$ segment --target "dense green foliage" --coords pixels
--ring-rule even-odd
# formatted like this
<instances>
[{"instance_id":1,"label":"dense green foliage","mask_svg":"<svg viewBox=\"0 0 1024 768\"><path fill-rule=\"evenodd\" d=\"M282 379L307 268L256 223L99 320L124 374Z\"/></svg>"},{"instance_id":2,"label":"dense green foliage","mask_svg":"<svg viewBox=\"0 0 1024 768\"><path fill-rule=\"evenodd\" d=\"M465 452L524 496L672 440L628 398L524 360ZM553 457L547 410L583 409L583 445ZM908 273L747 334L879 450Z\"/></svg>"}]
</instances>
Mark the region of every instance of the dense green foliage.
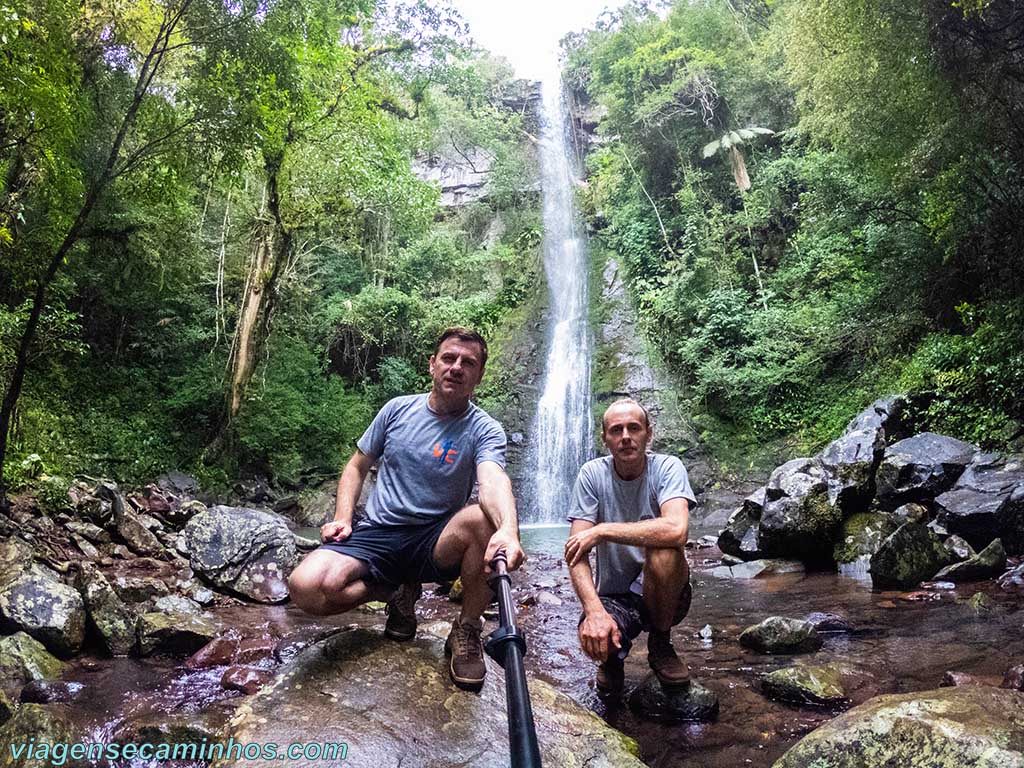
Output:
<instances>
[{"instance_id":1,"label":"dense green foliage","mask_svg":"<svg viewBox=\"0 0 1024 768\"><path fill-rule=\"evenodd\" d=\"M757 442L788 435L804 448L818 447L873 398L900 389L922 394L922 424L990 446L1020 439L1024 413L1024 313L1019 307L1024 271L1021 261L1024 133L1021 119L1024 12L1013 2L952 3L942 0L864 4L855 0L702 0L678 3L662 18L640 3L603 17L593 29L567 39L569 81L581 100L599 111L601 144L590 156L585 206L606 243L623 258L646 331L683 383L712 443L745 434Z\"/></svg>"},{"instance_id":2,"label":"dense green foliage","mask_svg":"<svg viewBox=\"0 0 1024 768\"><path fill-rule=\"evenodd\" d=\"M335 470L385 398L425 387L426 360L437 332L449 324L468 324L493 334L538 282L536 202L519 191L530 172L520 115L504 104L517 87L508 68L469 48L458 19L443 8L413 3L186 0L146 3L3 0L0 13L0 385L8 389L37 286L91 189L97 189L95 206L48 287L13 424L5 474L14 486L41 475L86 471L137 482L173 466L194 471L209 481L226 480L240 469L266 472L286 482ZM466 208L442 209L437 186L414 174L414 162L453 153L485 157L491 170L488 197ZM140 77L169 18L176 21L152 80L140 91ZM253 370L236 378L246 301L252 308L247 340ZM240 382L241 404L236 413L229 406L233 380ZM118 148L109 179L102 170ZM123 146L114 141L125 124Z\"/></svg>"}]
</instances>

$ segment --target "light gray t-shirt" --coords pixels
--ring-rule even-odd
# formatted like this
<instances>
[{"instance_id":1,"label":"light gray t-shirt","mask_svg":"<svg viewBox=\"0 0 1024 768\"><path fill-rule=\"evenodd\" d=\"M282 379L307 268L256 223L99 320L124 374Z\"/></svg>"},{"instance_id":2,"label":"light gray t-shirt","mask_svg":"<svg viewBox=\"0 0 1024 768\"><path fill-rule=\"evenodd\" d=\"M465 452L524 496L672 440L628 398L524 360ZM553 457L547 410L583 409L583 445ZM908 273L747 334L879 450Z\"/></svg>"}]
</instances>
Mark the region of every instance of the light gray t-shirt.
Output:
<instances>
[{"instance_id":1,"label":"light gray t-shirt","mask_svg":"<svg viewBox=\"0 0 1024 768\"><path fill-rule=\"evenodd\" d=\"M377 481L370 494L366 508L366 519L377 525L405 525L431 522L460 510L470 498L476 478L476 465L490 460L505 468L506 435L498 422L473 403L461 414L455 416L439 415L428 408L428 394L395 397L381 409L356 444L363 453L379 460Z\"/></svg>"},{"instance_id":2,"label":"light gray t-shirt","mask_svg":"<svg viewBox=\"0 0 1024 768\"><path fill-rule=\"evenodd\" d=\"M574 486L572 505L568 517L570 521L578 519L595 523L612 522L630 523L659 517L661 505L675 497L688 500L691 511L696 503L685 468L678 458L662 454L648 453L646 472L634 480L625 481L615 472L612 456L606 456L589 461L580 470ZM631 591L635 581L642 575L645 550L641 547L601 541L596 548L597 565L596 580L598 595L624 594Z\"/></svg>"}]
</instances>

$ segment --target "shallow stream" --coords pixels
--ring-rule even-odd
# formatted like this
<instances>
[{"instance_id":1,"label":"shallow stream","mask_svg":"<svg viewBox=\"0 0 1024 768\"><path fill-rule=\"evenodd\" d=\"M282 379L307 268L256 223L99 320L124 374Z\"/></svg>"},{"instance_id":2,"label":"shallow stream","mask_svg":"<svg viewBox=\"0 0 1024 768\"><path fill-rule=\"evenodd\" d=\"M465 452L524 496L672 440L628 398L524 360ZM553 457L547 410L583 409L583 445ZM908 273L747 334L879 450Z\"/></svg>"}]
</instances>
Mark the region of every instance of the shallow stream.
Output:
<instances>
[{"instance_id":1,"label":"shallow stream","mask_svg":"<svg viewBox=\"0 0 1024 768\"><path fill-rule=\"evenodd\" d=\"M837 713L770 702L760 691L759 675L797 662L840 663L853 669L857 687L849 692L854 705L878 694L937 688L948 670L989 678L997 685L1007 667L1024 662L1024 594L1003 592L992 582L915 593L873 591L870 582L827 573L791 574L751 580L720 579L709 572L720 563L721 553L714 547L689 550L695 596L690 614L674 632L673 639L697 678L720 697L720 716L713 724L662 725L641 719L621 704L600 698L593 689L594 664L581 653L576 636L578 607L561 554L567 526L525 527L522 538L531 558L515 579L520 622L529 639L528 672L542 677L640 742L642 760L653 766L708 767L769 766L799 738ZM86 696L70 706L77 724L91 740L108 741L124 735L121 724L127 721L174 724L180 737L192 722L214 728L229 717L240 695L220 689L221 668L189 673L174 660L103 659L82 656L64 677L87 686ZM743 649L737 636L746 627L774 614L802 618L814 610L844 615L856 628L852 634L827 635L823 649L810 656L765 656ZM216 609L218 619L247 633L274 637L306 637L328 626L383 624L379 611L364 609L328 620L309 618L293 607L239 605ZM451 619L458 606L428 591L419 604L420 619ZM645 645L641 637L626 665L627 689L648 674ZM991 609L978 611L966 601L979 590L991 598ZM691 538L712 532L697 525ZM699 630L710 625L711 637L703 640Z\"/></svg>"}]
</instances>

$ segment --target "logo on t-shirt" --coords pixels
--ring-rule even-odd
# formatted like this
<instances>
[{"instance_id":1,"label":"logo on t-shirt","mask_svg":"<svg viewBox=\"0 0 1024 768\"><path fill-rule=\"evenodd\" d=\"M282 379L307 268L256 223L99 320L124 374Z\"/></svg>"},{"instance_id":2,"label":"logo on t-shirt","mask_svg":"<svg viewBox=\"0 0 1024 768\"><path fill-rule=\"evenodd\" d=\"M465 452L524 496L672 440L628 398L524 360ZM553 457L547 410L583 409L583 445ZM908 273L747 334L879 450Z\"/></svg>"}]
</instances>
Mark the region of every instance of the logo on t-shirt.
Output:
<instances>
[{"instance_id":1,"label":"logo on t-shirt","mask_svg":"<svg viewBox=\"0 0 1024 768\"><path fill-rule=\"evenodd\" d=\"M438 459L438 464L453 464L458 454L455 442L449 439L441 443L435 443L433 447L433 456Z\"/></svg>"}]
</instances>

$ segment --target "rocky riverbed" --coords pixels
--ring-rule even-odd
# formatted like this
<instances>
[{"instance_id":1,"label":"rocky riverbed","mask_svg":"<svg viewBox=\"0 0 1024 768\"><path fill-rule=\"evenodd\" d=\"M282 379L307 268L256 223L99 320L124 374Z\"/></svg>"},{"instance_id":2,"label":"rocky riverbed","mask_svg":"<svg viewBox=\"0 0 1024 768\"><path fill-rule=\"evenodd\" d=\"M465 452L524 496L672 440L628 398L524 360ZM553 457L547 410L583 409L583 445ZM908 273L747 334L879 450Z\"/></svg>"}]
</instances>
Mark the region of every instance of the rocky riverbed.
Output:
<instances>
[{"instance_id":1,"label":"rocky riverbed","mask_svg":"<svg viewBox=\"0 0 1024 768\"><path fill-rule=\"evenodd\" d=\"M848 710L885 694L939 698L935 706L980 719L977 728L992 730L994 711L1004 711L1023 694L1002 688L1007 672L1024 661L1024 589L992 580L954 585L938 583L911 590L878 590L868 580L841 576L834 571L808 572L797 563L776 563L748 579L749 572L722 567L722 554L713 543L722 515L697 513L690 558L695 590L691 615L673 632L676 645L691 665L695 680L717 700L717 717L707 722L670 722L633 690L649 677L642 640L627 663L627 693L619 700L602 699L593 688L594 665L580 652L575 635L578 609L560 553L565 528L534 529L523 532L531 560L514 578L521 623L529 640L528 666L549 762L565 766L565 734L576 734L578 754L627 765L634 747L643 763L653 766L771 766L803 737ZM35 676L46 679L9 694L24 701L1 733L5 743L16 737L18 722L40 741L46 732L38 718L53 715L65 730L86 741L214 741L230 734L260 738L268 726L294 728L296 741L326 731L351 745L347 765L392 765L404 753L418 765L501 764L501 671L492 665L489 685L482 698L448 689L438 638L459 608L447 596L428 591L419 604L422 632L414 644L393 644L378 634L384 618L378 604L327 620L308 617L289 605L259 605L221 595L202 611L222 637L189 659L190 649L161 648L148 657L107 658L87 643L84 651ZM742 631L772 616L811 621L817 649L796 654L764 653L740 642ZM451 732L470 723L478 745L447 762L429 757ZM372 713L376 706L395 708L399 731L389 731ZM329 677L322 684L287 690L298 672ZM1024 724L1013 720L1009 727L1016 746L1007 765L1020 758ZM318 719L316 729L299 727L305 701ZM610 730L601 736L602 720L637 741L635 747ZM967 693L925 694L954 683ZM730 504L712 493L705 508L713 510ZM387 686L388 694L375 695L376 685ZM0 765L18 765L5 753ZM148 765L136 759L119 765Z\"/></svg>"}]
</instances>

